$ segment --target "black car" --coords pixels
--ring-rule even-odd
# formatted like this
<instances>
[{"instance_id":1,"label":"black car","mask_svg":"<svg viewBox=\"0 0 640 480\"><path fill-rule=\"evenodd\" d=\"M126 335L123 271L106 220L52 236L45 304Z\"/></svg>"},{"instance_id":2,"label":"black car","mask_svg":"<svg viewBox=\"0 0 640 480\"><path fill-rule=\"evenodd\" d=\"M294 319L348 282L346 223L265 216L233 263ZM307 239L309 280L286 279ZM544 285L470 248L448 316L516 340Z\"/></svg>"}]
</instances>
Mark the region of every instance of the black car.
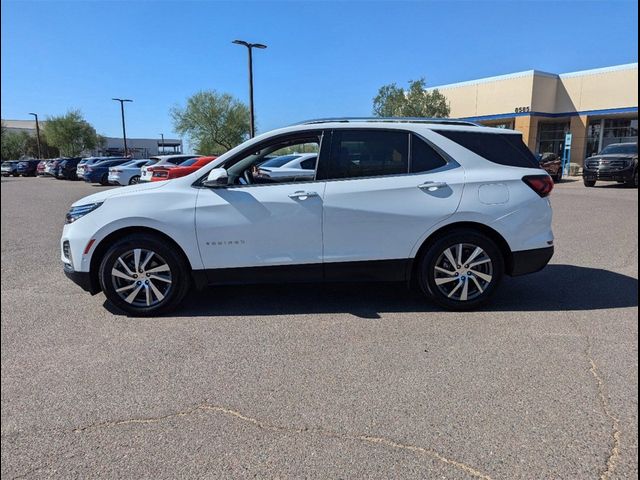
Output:
<instances>
[{"instance_id":1,"label":"black car","mask_svg":"<svg viewBox=\"0 0 640 480\"><path fill-rule=\"evenodd\" d=\"M601 151L597 155L590 157L585 160L583 171L583 177L584 185L588 187L594 187L597 181L615 181L619 183L623 183L629 187L638 187L638 148L637 143L619 143L608 145Z\"/></svg>"},{"instance_id":2,"label":"black car","mask_svg":"<svg viewBox=\"0 0 640 480\"><path fill-rule=\"evenodd\" d=\"M33 159L28 160L24 160L20 161L17 165L16 170L18 174L24 177L31 176L36 176L37 168L38 164L41 160Z\"/></svg>"},{"instance_id":3,"label":"black car","mask_svg":"<svg viewBox=\"0 0 640 480\"><path fill-rule=\"evenodd\" d=\"M56 178L61 179L73 180L77 180L76 169L77 171L77 166L82 159L81 157L76 157L74 158L66 158L59 162L56 173Z\"/></svg>"}]
</instances>

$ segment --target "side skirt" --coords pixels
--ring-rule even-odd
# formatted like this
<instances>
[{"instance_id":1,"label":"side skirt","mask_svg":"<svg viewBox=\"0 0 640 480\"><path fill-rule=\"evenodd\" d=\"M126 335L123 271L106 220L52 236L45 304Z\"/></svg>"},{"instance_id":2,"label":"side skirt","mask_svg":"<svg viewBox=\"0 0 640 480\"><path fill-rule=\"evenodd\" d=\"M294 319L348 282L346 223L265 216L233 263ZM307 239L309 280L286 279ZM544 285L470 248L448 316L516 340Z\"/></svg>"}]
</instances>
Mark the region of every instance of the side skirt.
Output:
<instances>
[{"instance_id":1,"label":"side skirt","mask_svg":"<svg viewBox=\"0 0 640 480\"><path fill-rule=\"evenodd\" d=\"M397 260L389 260L327 263L255 267L210 269L192 272L197 287L201 287L204 279L201 272L205 272L208 285L260 284L287 283L344 282L398 282L407 281L410 271L411 259L401 259Z\"/></svg>"}]
</instances>

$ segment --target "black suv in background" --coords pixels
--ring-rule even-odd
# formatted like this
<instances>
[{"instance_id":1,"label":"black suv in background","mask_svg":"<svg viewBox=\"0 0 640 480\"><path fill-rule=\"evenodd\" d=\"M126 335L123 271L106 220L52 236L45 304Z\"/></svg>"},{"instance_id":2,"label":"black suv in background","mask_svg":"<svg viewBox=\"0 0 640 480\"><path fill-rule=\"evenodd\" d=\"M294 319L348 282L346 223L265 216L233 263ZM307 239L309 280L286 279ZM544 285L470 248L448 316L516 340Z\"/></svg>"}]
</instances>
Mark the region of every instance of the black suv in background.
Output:
<instances>
[{"instance_id":1,"label":"black suv in background","mask_svg":"<svg viewBox=\"0 0 640 480\"><path fill-rule=\"evenodd\" d=\"M58 168L56 174L56 178L61 179L73 180L77 180L76 170L79 163L82 159L79 157L74 158L68 158L64 159L58 164Z\"/></svg>"},{"instance_id":2,"label":"black suv in background","mask_svg":"<svg viewBox=\"0 0 640 480\"><path fill-rule=\"evenodd\" d=\"M608 145L596 155L586 159L583 170L583 180L586 187L594 187L597 181L616 181L619 183L623 183L629 187L638 187L638 148L637 143L619 143Z\"/></svg>"}]
</instances>

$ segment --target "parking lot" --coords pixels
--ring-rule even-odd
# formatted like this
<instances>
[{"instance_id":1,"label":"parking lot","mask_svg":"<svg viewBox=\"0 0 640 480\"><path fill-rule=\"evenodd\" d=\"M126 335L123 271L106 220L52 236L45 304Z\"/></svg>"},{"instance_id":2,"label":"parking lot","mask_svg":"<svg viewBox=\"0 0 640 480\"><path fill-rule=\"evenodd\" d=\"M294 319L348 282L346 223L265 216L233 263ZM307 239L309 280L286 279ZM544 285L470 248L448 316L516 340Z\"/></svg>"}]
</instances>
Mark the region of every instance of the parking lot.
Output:
<instances>
[{"instance_id":1,"label":"parking lot","mask_svg":"<svg viewBox=\"0 0 640 480\"><path fill-rule=\"evenodd\" d=\"M190 295L184 308L160 319L129 318L105 303L103 294L92 297L65 278L59 258L59 239L66 211L72 202L104 187L47 178L3 178L1 188L2 302L2 476L8 478L81 477L175 478L180 477L219 478L633 478L637 476L638 191L607 184L589 190L575 179L562 182L551 195L555 213L556 255L544 272L507 280L489 307L474 313L443 312L399 285L363 285L224 287Z\"/></svg>"}]
</instances>

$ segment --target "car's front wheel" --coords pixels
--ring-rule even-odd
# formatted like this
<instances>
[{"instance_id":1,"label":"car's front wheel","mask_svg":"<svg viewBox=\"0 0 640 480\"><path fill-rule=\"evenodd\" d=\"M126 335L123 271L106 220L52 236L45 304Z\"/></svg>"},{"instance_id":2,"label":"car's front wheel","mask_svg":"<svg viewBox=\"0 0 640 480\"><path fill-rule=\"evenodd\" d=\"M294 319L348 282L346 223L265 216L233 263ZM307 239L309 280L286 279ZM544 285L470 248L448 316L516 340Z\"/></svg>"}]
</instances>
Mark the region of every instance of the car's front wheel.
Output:
<instances>
[{"instance_id":1,"label":"car's front wheel","mask_svg":"<svg viewBox=\"0 0 640 480\"><path fill-rule=\"evenodd\" d=\"M593 187L596 185L596 181L592 180L583 179L584 186L587 187Z\"/></svg>"},{"instance_id":2,"label":"car's front wheel","mask_svg":"<svg viewBox=\"0 0 640 480\"><path fill-rule=\"evenodd\" d=\"M497 245L488 237L474 230L461 229L449 233L436 240L428 249L418 265L418 282L423 292L436 303L448 309L460 311L475 309L487 302L494 293L504 274L504 259Z\"/></svg>"},{"instance_id":3,"label":"car's front wheel","mask_svg":"<svg viewBox=\"0 0 640 480\"><path fill-rule=\"evenodd\" d=\"M188 291L190 280L187 263L178 252L169 247L156 236L144 234L133 234L118 241L104 254L99 271L99 278L102 289L108 299L119 308L129 314L136 316L149 316L162 313L176 307L182 300Z\"/></svg>"}]
</instances>

